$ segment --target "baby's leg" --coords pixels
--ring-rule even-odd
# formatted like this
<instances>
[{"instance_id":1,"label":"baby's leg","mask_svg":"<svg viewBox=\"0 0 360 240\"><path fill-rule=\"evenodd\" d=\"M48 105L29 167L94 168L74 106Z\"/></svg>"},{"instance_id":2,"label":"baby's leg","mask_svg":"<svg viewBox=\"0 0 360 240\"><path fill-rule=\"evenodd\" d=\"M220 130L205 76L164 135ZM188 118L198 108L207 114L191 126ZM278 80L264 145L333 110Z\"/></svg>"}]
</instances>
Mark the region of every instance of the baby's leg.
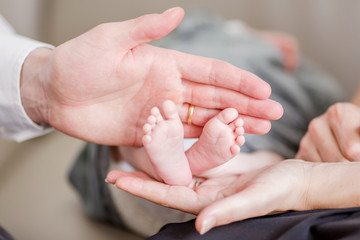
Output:
<instances>
[{"instance_id":1,"label":"baby's leg","mask_svg":"<svg viewBox=\"0 0 360 240\"><path fill-rule=\"evenodd\" d=\"M121 160L126 162L135 170L142 171L146 173L155 179L159 181L163 181L154 168L154 167L148 156L148 155L144 147L128 147L120 146L122 147L118 147L120 158L115 160ZM127 169L127 171L131 170L132 169ZM125 169L121 169L119 170L123 170ZM126 165L121 165L124 166Z\"/></svg>"},{"instance_id":2,"label":"baby's leg","mask_svg":"<svg viewBox=\"0 0 360 240\"><path fill-rule=\"evenodd\" d=\"M189 162L192 173L197 174L220 165L228 161L240 152L240 146L244 144L245 139L244 138L243 120L238 117L237 109L229 108L222 111L216 116L209 120L205 125L199 139L190 149L186 151L186 155Z\"/></svg>"},{"instance_id":3,"label":"baby's leg","mask_svg":"<svg viewBox=\"0 0 360 240\"><path fill-rule=\"evenodd\" d=\"M165 183L173 185L189 185L192 179L192 176L188 162L184 152L183 144L184 136L184 129L175 105L172 101L168 100L163 103L162 111L164 115L163 117L159 110L156 106L151 110L151 114L148 119L148 123L145 124L143 128L145 134L143 137L143 145L157 173Z\"/></svg>"}]
</instances>

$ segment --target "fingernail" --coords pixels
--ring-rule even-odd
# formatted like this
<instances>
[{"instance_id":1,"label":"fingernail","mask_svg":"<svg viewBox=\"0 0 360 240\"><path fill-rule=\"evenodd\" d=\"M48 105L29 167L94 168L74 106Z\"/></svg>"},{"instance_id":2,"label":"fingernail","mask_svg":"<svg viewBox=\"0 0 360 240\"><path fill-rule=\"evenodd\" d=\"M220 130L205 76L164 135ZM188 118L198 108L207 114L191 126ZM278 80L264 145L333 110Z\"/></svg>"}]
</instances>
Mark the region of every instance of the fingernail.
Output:
<instances>
[{"instance_id":1,"label":"fingernail","mask_svg":"<svg viewBox=\"0 0 360 240\"><path fill-rule=\"evenodd\" d=\"M215 226L216 221L215 217L211 216L213 217L210 217L204 220L201 228L200 234L202 235L209 231L209 230Z\"/></svg>"},{"instance_id":2,"label":"fingernail","mask_svg":"<svg viewBox=\"0 0 360 240\"><path fill-rule=\"evenodd\" d=\"M104 182L109 183L107 179L104 180L106 181Z\"/></svg>"}]
</instances>

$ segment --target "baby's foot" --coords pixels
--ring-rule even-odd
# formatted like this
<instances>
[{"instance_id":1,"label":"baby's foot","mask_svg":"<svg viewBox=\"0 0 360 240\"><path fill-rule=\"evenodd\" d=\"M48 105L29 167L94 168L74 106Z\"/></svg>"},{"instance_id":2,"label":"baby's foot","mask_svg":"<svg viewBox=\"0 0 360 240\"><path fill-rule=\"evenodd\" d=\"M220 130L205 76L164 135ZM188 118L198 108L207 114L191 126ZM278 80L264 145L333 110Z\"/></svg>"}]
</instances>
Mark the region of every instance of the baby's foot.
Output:
<instances>
[{"instance_id":1,"label":"baby's foot","mask_svg":"<svg viewBox=\"0 0 360 240\"><path fill-rule=\"evenodd\" d=\"M143 142L144 147L157 173L165 183L173 185L187 185L191 182L192 176L188 162L183 148L184 132L183 126L174 103L167 99L163 104L162 111L163 109L164 117L162 115L157 107L151 108L151 114L148 118L148 122L144 125L143 130L144 131Z\"/></svg>"},{"instance_id":2,"label":"baby's foot","mask_svg":"<svg viewBox=\"0 0 360 240\"><path fill-rule=\"evenodd\" d=\"M199 139L186 153L192 173L195 174L200 173L204 171L218 166L228 161L240 152L240 146L244 144L245 140L244 135L243 121L240 117L239 119L237 110L232 108L227 108L211 119L204 125L203 131Z\"/></svg>"}]
</instances>

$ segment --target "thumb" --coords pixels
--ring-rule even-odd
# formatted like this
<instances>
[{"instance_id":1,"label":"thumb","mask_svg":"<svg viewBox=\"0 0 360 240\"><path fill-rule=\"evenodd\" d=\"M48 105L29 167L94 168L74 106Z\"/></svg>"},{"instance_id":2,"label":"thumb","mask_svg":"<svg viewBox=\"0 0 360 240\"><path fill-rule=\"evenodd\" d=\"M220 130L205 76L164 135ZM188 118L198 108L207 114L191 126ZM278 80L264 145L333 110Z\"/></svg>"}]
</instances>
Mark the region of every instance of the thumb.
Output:
<instances>
[{"instance_id":1,"label":"thumb","mask_svg":"<svg viewBox=\"0 0 360 240\"><path fill-rule=\"evenodd\" d=\"M182 20L184 16L184 10L179 7L169 9L161 14L151 14L142 16L125 22L124 28L124 33L129 34L128 39L131 40L127 45L127 49L130 49L142 44L150 42L164 37L174 30L178 26Z\"/></svg>"},{"instance_id":2,"label":"thumb","mask_svg":"<svg viewBox=\"0 0 360 240\"><path fill-rule=\"evenodd\" d=\"M204 234L211 229L217 226L225 225L236 221L240 221L246 219L265 215L273 211L273 206L272 202L267 200L267 198L261 195L265 192L258 189L246 189L238 193L224 198L216 201L210 204L203 209L199 214L195 222L195 226L197 230L200 234Z\"/></svg>"}]
</instances>

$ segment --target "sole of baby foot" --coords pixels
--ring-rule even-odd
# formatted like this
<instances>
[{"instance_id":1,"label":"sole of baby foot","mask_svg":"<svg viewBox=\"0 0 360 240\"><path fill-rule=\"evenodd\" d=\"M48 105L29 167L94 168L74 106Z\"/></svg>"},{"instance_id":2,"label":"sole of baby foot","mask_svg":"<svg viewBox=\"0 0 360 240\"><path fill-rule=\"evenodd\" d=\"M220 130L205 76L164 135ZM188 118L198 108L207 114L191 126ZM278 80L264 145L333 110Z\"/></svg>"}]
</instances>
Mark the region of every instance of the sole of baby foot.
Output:
<instances>
[{"instance_id":1,"label":"sole of baby foot","mask_svg":"<svg viewBox=\"0 0 360 240\"><path fill-rule=\"evenodd\" d=\"M216 167L230 160L232 157L240 152L240 147L244 142L244 137L243 120L239 118L237 110L232 108L228 108L223 110L217 115L208 121L205 125L202 133L199 139L186 153L193 174L199 173L206 170Z\"/></svg>"},{"instance_id":2,"label":"sole of baby foot","mask_svg":"<svg viewBox=\"0 0 360 240\"><path fill-rule=\"evenodd\" d=\"M173 185L181 185L186 186L191 182L192 176L190 169L183 147L184 133L183 126L177 111L176 106L172 101L168 100L163 103L162 108L163 115L161 114L160 109L154 107L151 111L151 114L148 119L148 123L145 124L143 128L145 134L143 137L143 141L144 147L157 173L165 183Z\"/></svg>"}]
</instances>

